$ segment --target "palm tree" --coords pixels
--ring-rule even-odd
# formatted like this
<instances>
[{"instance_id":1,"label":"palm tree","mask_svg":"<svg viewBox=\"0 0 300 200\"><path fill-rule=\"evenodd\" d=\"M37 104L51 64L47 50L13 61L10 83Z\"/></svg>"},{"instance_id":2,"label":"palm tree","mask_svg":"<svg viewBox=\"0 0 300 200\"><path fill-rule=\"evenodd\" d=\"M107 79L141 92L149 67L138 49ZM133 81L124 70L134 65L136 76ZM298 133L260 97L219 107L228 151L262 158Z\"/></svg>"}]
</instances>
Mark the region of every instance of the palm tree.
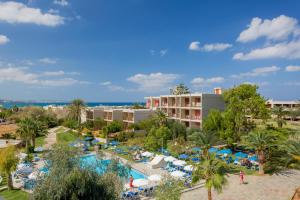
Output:
<instances>
[{"instance_id":1,"label":"palm tree","mask_svg":"<svg viewBox=\"0 0 300 200\"><path fill-rule=\"evenodd\" d=\"M300 141L299 139L297 140L291 140L286 143L283 147L291 158L288 162L287 164L290 166L292 166L294 168L300 169Z\"/></svg>"},{"instance_id":2,"label":"palm tree","mask_svg":"<svg viewBox=\"0 0 300 200\"><path fill-rule=\"evenodd\" d=\"M277 137L272 132L265 130L263 131L259 131L251 132L246 136L244 138L243 137L245 146L246 146L250 149L254 149L258 158L259 166L259 174L262 175L264 174L264 165L266 161L266 158L267 154L271 147L275 146Z\"/></svg>"},{"instance_id":3,"label":"palm tree","mask_svg":"<svg viewBox=\"0 0 300 200\"><path fill-rule=\"evenodd\" d=\"M280 107L276 107L272 109L272 112L275 116L276 114L276 120L278 127L282 128L285 123L286 125L286 121L284 120L284 116L288 114L288 112L284 110L284 109L281 105Z\"/></svg>"},{"instance_id":4,"label":"palm tree","mask_svg":"<svg viewBox=\"0 0 300 200\"><path fill-rule=\"evenodd\" d=\"M202 155L207 158L208 156L209 158L209 150L212 146L217 144L218 140L218 138L215 133L210 131L211 132L197 131L196 131L189 136L189 140L194 142L195 145L199 146L202 150Z\"/></svg>"},{"instance_id":5,"label":"palm tree","mask_svg":"<svg viewBox=\"0 0 300 200\"><path fill-rule=\"evenodd\" d=\"M159 110L160 111L156 111L155 115L154 119L155 117L155 120L158 124L158 126L166 126L167 122L167 117L165 113Z\"/></svg>"},{"instance_id":6,"label":"palm tree","mask_svg":"<svg viewBox=\"0 0 300 200\"><path fill-rule=\"evenodd\" d=\"M45 135L47 134L47 130L46 126L43 122L39 121L32 121L34 122L30 125L32 125L32 129L33 131L31 137L32 146L35 147L35 141L37 136L41 135Z\"/></svg>"},{"instance_id":7,"label":"palm tree","mask_svg":"<svg viewBox=\"0 0 300 200\"><path fill-rule=\"evenodd\" d=\"M22 119L18 124L19 128L17 129L17 133L20 138L25 142L26 146L26 150L28 151L28 147L29 147L30 140L35 133L34 132L34 121L30 118L24 118L26 119Z\"/></svg>"},{"instance_id":8,"label":"palm tree","mask_svg":"<svg viewBox=\"0 0 300 200\"><path fill-rule=\"evenodd\" d=\"M7 185L9 189L13 189L12 178L12 173L16 168L19 160L18 159L15 152L16 152L14 146L10 146L6 148L1 150L0 151L0 171L6 174L7 178Z\"/></svg>"},{"instance_id":9,"label":"palm tree","mask_svg":"<svg viewBox=\"0 0 300 200\"><path fill-rule=\"evenodd\" d=\"M78 121L78 124L82 123L81 122L81 111L85 106L85 104L83 100L79 99L74 99L69 106L69 108L70 114L72 118Z\"/></svg>"},{"instance_id":10,"label":"palm tree","mask_svg":"<svg viewBox=\"0 0 300 200\"><path fill-rule=\"evenodd\" d=\"M205 187L207 188L208 196L208 200L212 200L212 188L213 188L218 191L216 192L221 192L223 187L227 182L227 180L225 176L225 172L224 163L220 160L216 158L214 154L209 157L204 158L198 165L197 163L196 169L193 174L193 179L191 180L195 183L200 179L204 179L205 181Z\"/></svg>"},{"instance_id":11,"label":"palm tree","mask_svg":"<svg viewBox=\"0 0 300 200\"><path fill-rule=\"evenodd\" d=\"M181 83L178 85L173 89L170 89L170 93L173 95L189 94L190 93L189 88L182 83Z\"/></svg>"}]
</instances>

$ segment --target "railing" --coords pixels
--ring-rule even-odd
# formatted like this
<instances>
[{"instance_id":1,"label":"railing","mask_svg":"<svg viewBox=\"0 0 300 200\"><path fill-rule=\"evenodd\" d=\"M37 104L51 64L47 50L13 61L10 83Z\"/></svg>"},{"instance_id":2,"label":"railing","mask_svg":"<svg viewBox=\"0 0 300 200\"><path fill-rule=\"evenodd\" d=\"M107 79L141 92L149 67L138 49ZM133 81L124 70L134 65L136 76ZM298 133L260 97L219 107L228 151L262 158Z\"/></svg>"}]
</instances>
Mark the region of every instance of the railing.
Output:
<instances>
[{"instance_id":1,"label":"railing","mask_svg":"<svg viewBox=\"0 0 300 200\"><path fill-rule=\"evenodd\" d=\"M195 120L200 120L201 118L201 116L192 116L192 118L190 119Z\"/></svg>"},{"instance_id":2,"label":"railing","mask_svg":"<svg viewBox=\"0 0 300 200\"><path fill-rule=\"evenodd\" d=\"M201 103L199 102L193 102L192 105L194 107L200 107Z\"/></svg>"}]
</instances>

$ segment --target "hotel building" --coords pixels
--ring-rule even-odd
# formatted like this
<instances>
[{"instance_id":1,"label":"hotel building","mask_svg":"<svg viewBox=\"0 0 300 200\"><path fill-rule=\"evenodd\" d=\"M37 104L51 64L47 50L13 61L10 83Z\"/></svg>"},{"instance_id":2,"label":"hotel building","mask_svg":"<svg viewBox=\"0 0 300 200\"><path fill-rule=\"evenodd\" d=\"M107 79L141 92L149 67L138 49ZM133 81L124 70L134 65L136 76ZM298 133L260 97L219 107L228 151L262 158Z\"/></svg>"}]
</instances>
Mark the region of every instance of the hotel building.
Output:
<instances>
[{"instance_id":1,"label":"hotel building","mask_svg":"<svg viewBox=\"0 0 300 200\"><path fill-rule=\"evenodd\" d=\"M102 119L108 123L108 124L112 122L113 121L122 121L124 125L124 127L128 127L130 125L138 122L148 118L154 113L154 111L150 109L128 109L116 108L100 107L97 107L93 108L85 108L81 113L81 121L84 122L88 121L92 121L98 118Z\"/></svg>"},{"instance_id":2,"label":"hotel building","mask_svg":"<svg viewBox=\"0 0 300 200\"><path fill-rule=\"evenodd\" d=\"M211 109L225 110L225 103L221 95L222 91L219 87L214 89L215 94L195 93L191 94L173 95L162 95L158 97L146 97L146 107L153 110L161 110L171 119L177 120L181 122L187 126L185 127L196 128L201 128L203 120L208 114Z\"/></svg>"},{"instance_id":3,"label":"hotel building","mask_svg":"<svg viewBox=\"0 0 300 200\"><path fill-rule=\"evenodd\" d=\"M280 101L272 100L268 100L266 103L268 108L282 107L288 109L293 109L300 105L299 101Z\"/></svg>"}]
</instances>

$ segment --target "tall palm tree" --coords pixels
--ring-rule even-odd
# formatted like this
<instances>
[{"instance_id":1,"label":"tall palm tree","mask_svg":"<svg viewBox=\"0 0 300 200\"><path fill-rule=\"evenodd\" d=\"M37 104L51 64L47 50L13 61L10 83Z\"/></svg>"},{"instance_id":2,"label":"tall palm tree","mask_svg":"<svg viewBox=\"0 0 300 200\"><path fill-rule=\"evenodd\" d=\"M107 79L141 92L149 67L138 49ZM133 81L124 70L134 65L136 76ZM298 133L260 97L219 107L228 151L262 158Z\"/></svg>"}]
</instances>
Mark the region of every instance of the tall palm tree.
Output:
<instances>
[{"instance_id":1,"label":"tall palm tree","mask_svg":"<svg viewBox=\"0 0 300 200\"><path fill-rule=\"evenodd\" d=\"M189 88L182 83L180 83L180 84L175 87L175 88L170 90L170 92L173 96L174 95L189 94L190 93Z\"/></svg>"},{"instance_id":2,"label":"tall palm tree","mask_svg":"<svg viewBox=\"0 0 300 200\"><path fill-rule=\"evenodd\" d=\"M26 146L26 149L27 151L30 143L30 140L34 134L34 122L33 120L29 118L24 118L26 119L22 119L18 124L19 128L17 130L17 135L24 141Z\"/></svg>"},{"instance_id":3,"label":"tall palm tree","mask_svg":"<svg viewBox=\"0 0 300 200\"><path fill-rule=\"evenodd\" d=\"M207 158L208 156L209 158L209 150L212 146L217 144L219 140L215 133L210 131L208 132L200 131L196 131L189 136L189 140L193 142L194 142L195 145L199 146L202 150L202 155Z\"/></svg>"},{"instance_id":4,"label":"tall palm tree","mask_svg":"<svg viewBox=\"0 0 300 200\"><path fill-rule=\"evenodd\" d=\"M85 104L83 100L79 99L74 99L69 106L69 108L70 114L72 118L78 121L78 124L82 123L81 122L81 111L85 106Z\"/></svg>"},{"instance_id":5,"label":"tall palm tree","mask_svg":"<svg viewBox=\"0 0 300 200\"><path fill-rule=\"evenodd\" d=\"M225 176L225 172L224 163L220 160L215 157L215 155L211 155L210 157L207 157L202 160L198 165L197 163L196 169L193 174L193 178L192 180L194 183L201 179L205 179L205 187L207 188L208 196L208 200L212 200L212 188L216 190L218 191L216 192L221 192L223 187L227 182L227 180Z\"/></svg>"},{"instance_id":6,"label":"tall palm tree","mask_svg":"<svg viewBox=\"0 0 300 200\"><path fill-rule=\"evenodd\" d=\"M257 131L251 132L246 136L242 139L244 140L243 142L247 148L252 149L254 149L258 158L259 168L259 174L262 175L264 174L264 165L266 161L266 157L269 150L276 145L277 136L272 133L272 132L265 130L263 131Z\"/></svg>"},{"instance_id":7,"label":"tall palm tree","mask_svg":"<svg viewBox=\"0 0 300 200\"><path fill-rule=\"evenodd\" d=\"M286 122L284 119L285 115L289 114L288 113L281 105L280 107L276 107L272 109L272 112L275 116L276 114L276 121L279 128L282 128L284 124L285 126Z\"/></svg>"}]
</instances>

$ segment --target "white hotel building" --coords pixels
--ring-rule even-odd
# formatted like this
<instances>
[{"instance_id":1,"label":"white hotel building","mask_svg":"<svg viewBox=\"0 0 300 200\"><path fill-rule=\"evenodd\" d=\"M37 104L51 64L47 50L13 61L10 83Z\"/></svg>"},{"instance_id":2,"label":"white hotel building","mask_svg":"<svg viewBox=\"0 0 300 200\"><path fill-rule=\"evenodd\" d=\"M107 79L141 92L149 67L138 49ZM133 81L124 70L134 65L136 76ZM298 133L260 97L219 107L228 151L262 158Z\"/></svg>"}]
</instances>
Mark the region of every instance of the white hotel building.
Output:
<instances>
[{"instance_id":1,"label":"white hotel building","mask_svg":"<svg viewBox=\"0 0 300 200\"><path fill-rule=\"evenodd\" d=\"M207 116L210 110L213 109L224 110L225 106L225 103L221 95L222 92L220 88L214 88L214 94L196 93L191 94L175 95L162 95L158 97L145 97L146 101L146 107L153 110L161 110L171 119L177 120L183 123L188 127L193 128L201 128L203 119Z\"/></svg>"},{"instance_id":2,"label":"white hotel building","mask_svg":"<svg viewBox=\"0 0 300 200\"><path fill-rule=\"evenodd\" d=\"M169 119L177 120L183 123L186 127L195 128L201 128L203 119L207 116L210 110L213 109L224 110L225 104L223 99L221 95L222 92L220 88L215 88L213 94L200 93L196 93L179 95L163 95L156 97L145 97L146 101L146 109L139 109L117 108L102 107L86 108L81 114L81 121L85 122L89 120L94 120L100 118L107 122L108 124L114 121L122 121L125 128L133 124L146 119L153 115L156 110L160 110L164 112Z\"/></svg>"}]
</instances>

